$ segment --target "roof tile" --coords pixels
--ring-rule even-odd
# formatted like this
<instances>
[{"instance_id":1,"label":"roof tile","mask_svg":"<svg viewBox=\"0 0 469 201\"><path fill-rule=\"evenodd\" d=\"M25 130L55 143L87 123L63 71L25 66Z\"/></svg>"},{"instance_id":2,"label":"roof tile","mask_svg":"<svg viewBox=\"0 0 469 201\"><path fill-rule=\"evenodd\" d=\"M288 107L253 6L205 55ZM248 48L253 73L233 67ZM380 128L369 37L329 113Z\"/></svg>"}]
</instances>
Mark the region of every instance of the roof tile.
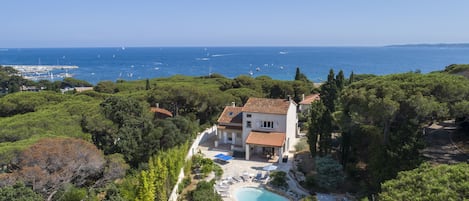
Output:
<instances>
[{"instance_id":1,"label":"roof tile","mask_svg":"<svg viewBox=\"0 0 469 201\"><path fill-rule=\"evenodd\" d=\"M320 100L320 95L318 92L317 94L313 94L306 96L304 100L299 103L299 104L304 105L308 105L315 101Z\"/></svg>"},{"instance_id":2,"label":"roof tile","mask_svg":"<svg viewBox=\"0 0 469 201\"><path fill-rule=\"evenodd\" d=\"M290 101L288 100L282 99L278 99L256 98L249 98L242 110L244 112L266 113L273 114L287 114L290 105Z\"/></svg>"},{"instance_id":3,"label":"roof tile","mask_svg":"<svg viewBox=\"0 0 469 201\"><path fill-rule=\"evenodd\" d=\"M242 109L244 108L240 107L226 106L223 111L218 120L219 123L225 123L227 124L232 123L236 123L241 124L242 122Z\"/></svg>"},{"instance_id":4,"label":"roof tile","mask_svg":"<svg viewBox=\"0 0 469 201\"><path fill-rule=\"evenodd\" d=\"M249 144L266 146L281 147L285 143L286 135L285 133L267 132L251 131L248 136L246 140L246 144Z\"/></svg>"}]
</instances>

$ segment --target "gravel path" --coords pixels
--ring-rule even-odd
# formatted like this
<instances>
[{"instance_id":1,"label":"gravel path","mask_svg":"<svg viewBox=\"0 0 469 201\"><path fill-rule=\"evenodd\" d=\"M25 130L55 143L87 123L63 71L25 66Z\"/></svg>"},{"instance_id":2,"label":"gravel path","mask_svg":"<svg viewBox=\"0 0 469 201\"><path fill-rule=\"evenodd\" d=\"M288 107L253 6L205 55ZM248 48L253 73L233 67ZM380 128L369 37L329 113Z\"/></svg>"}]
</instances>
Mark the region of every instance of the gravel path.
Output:
<instances>
[{"instance_id":1,"label":"gravel path","mask_svg":"<svg viewBox=\"0 0 469 201\"><path fill-rule=\"evenodd\" d=\"M424 139L426 144L426 148L422 152L423 156L427 158L430 162L434 163L443 164L451 164L463 162L469 162L469 154L466 154L455 145L454 144L451 139L451 134L452 130L448 130L443 127L433 125L426 129L426 133Z\"/></svg>"}]
</instances>

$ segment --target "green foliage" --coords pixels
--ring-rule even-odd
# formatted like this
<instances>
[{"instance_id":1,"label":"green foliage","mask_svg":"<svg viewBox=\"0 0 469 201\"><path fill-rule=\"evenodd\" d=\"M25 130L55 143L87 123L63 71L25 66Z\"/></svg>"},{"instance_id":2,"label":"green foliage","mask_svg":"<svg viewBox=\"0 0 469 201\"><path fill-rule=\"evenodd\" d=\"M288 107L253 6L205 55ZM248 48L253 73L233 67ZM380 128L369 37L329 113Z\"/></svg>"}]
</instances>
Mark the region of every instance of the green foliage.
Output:
<instances>
[{"instance_id":1,"label":"green foliage","mask_svg":"<svg viewBox=\"0 0 469 201\"><path fill-rule=\"evenodd\" d=\"M105 192L106 194L103 200L101 201L125 201L125 199L120 195L120 191L117 186L113 183L110 183L110 184L106 186Z\"/></svg>"},{"instance_id":2,"label":"green foliage","mask_svg":"<svg viewBox=\"0 0 469 201\"><path fill-rule=\"evenodd\" d=\"M310 151L313 156L315 156L317 151L317 145L319 140L319 150L321 155L325 155L331 152L331 135L333 128L332 126L333 120L332 116L330 112L323 103L323 99L319 101L316 101L312 103L310 115L311 115L311 119L309 128L308 133L308 143L310 147Z\"/></svg>"},{"instance_id":3,"label":"green foliage","mask_svg":"<svg viewBox=\"0 0 469 201\"><path fill-rule=\"evenodd\" d=\"M285 187L289 184L286 183L287 176L286 178L286 172L280 171L274 171L270 173L270 177L273 178L270 180L270 184L274 185L273 186L281 187Z\"/></svg>"},{"instance_id":4,"label":"green foliage","mask_svg":"<svg viewBox=\"0 0 469 201\"><path fill-rule=\"evenodd\" d=\"M364 80L372 78L377 77L377 75L371 74L353 74L353 78L352 76L350 77L354 79L352 79L353 81L351 82L357 82L363 80Z\"/></svg>"},{"instance_id":5,"label":"green foliage","mask_svg":"<svg viewBox=\"0 0 469 201\"><path fill-rule=\"evenodd\" d=\"M313 188L316 184L316 180L314 175L308 175L305 180L304 185L309 188Z\"/></svg>"},{"instance_id":6,"label":"green foliage","mask_svg":"<svg viewBox=\"0 0 469 201\"><path fill-rule=\"evenodd\" d=\"M317 201L317 200L316 196L306 196L308 197L301 198L300 201Z\"/></svg>"},{"instance_id":7,"label":"green foliage","mask_svg":"<svg viewBox=\"0 0 469 201\"><path fill-rule=\"evenodd\" d=\"M339 90L333 69L330 69L327 81L323 84L321 86L321 99L326 107L331 113L336 111L335 110L335 103L339 95Z\"/></svg>"},{"instance_id":8,"label":"green foliage","mask_svg":"<svg viewBox=\"0 0 469 201\"><path fill-rule=\"evenodd\" d=\"M170 193L178 178L180 171L183 167L188 148L188 144L187 143L183 145L175 147L157 155L150 158L149 162L149 166L148 170L142 170L138 178L138 183L136 191L137 192L137 196L136 200L144 200L148 199L155 200L167 200ZM149 195L154 195L153 197Z\"/></svg>"},{"instance_id":9,"label":"green foliage","mask_svg":"<svg viewBox=\"0 0 469 201\"><path fill-rule=\"evenodd\" d=\"M119 193L121 197L125 200L135 200L136 196L137 198L137 193L139 186L139 175L136 174L135 171L130 172L132 173L127 174L125 178L123 180L118 186Z\"/></svg>"},{"instance_id":10,"label":"green foliage","mask_svg":"<svg viewBox=\"0 0 469 201\"><path fill-rule=\"evenodd\" d=\"M298 67L297 66L294 80L306 82L310 82L309 81L306 75L300 72L300 68Z\"/></svg>"},{"instance_id":11,"label":"green foliage","mask_svg":"<svg viewBox=\"0 0 469 201\"><path fill-rule=\"evenodd\" d=\"M65 136L79 138L88 140L91 136L81 129L80 123L82 115L95 113L99 103L97 100L87 96L71 96L58 94L54 94L50 92L42 92L40 93L22 93L10 94L7 96L16 96L20 97L24 94L28 94L34 97L35 96L49 100L36 107L37 111L24 114L19 114L9 117L0 118L0 151L0 164L7 164L15 157L15 153L18 153L25 148L42 138L60 136ZM0 101L4 99L2 97Z\"/></svg>"},{"instance_id":12,"label":"green foliage","mask_svg":"<svg viewBox=\"0 0 469 201\"><path fill-rule=\"evenodd\" d=\"M455 103L452 109L452 114L457 118L461 118L469 116L469 101L467 100L463 100L459 102L457 102Z\"/></svg>"},{"instance_id":13,"label":"green foliage","mask_svg":"<svg viewBox=\"0 0 469 201\"><path fill-rule=\"evenodd\" d=\"M222 167L216 164L213 165L213 170L215 173L215 175L217 179L221 179L222 175L223 175L223 171Z\"/></svg>"},{"instance_id":14,"label":"green foliage","mask_svg":"<svg viewBox=\"0 0 469 201\"><path fill-rule=\"evenodd\" d=\"M299 151L303 151L308 148L308 144L306 140L303 137L302 140L301 138L299 142L298 140L298 143L294 146L296 151L299 152Z\"/></svg>"},{"instance_id":15,"label":"green foliage","mask_svg":"<svg viewBox=\"0 0 469 201\"><path fill-rule=\"evenodd\" d=\"M193 191L190 194L190 200L195 201L222 201L222 200L221 196L217 193L216 192L213 186L214 186L212 182L202 181L197 184L197 188Z\"/></svg>"},{"instance_id":16,"label":"green foliage","mask_svg":"<svg viewBox=\"0 0 469 201\"><path fill-rule=\"evenodd\" d=\"M396 179L389 180L382 184L382 191L379 195L379 200L387 201L388 200L420 200L424 201L451 200L464 200L468 198L469 192L469 166L466 162L454 165L444 165L432 166L428 164L423 164L419 167L412 170L400 172L399 173Z\"/></svg>"},{"instance_id":17,"label":"green foliage","mask_svg":"<svg viewBox=\"0 0 469 201\"><path fill-rule=\"evenodd\" d=\"M155 200L155 186L154 182L156 178L155 173L154 171L144 171L146 170L142 171L140 177L138 193L136 198L135 201L151 201Z\"/></svg>"},{"instance_id":18,"label":"green foliage","mask_svg":"<svg viewBox=\"0 0 469 201\"><path fill-rule=\"evenodd\" d=\"M93 85L83 80L80 80L73 78L68 77L63 79L61 88L70 87L92 87Z\"/></svg>"},{"instance_id":19,"label":"green foliage","mask_svg":"<svg viewBox=\"0 0 469 201\"><path fill-rule=\"evenodd\" d=\"M90 200L92 199L88 198L87 190L83 188L77 188L72 185L68 185L56 193L53 197L53 200L62 201L81 201Z\"/></svg>"},{"instance_id":20,"label":"green foliage","mask_svg":"<svg viewBox=\"0 0 469 201\"><path fill-rule=\"evenodd\" d=\"M31 188L27 187L22 183L18 183L12 186L8 186L0 188L0 201L13 201L11 200L20 201L37 201L44 200L40 195L35 193Z\"/></svg>"},{"instance_id":21,"label":"green foliage","mask_svg":"<svg viewBox=\"0 0 469 201\"><path fill-rule=\"evenodd\" d=\"M0 99L0 116L6 117L11 116L18 114L22 114L30 112L33 112L38 110L40 106L57 104L70 98L70 96L66 96L64 95L52 92L47 92L25 92L19 93L9 94L5 96Z\"/></svg>"},{"instance_id":22,"label":"green foliage","mask_svg":"<svg viewBox=\"0 0 469 201\"><path fill-rule=\"evenodd\" d=\"M469 64L452 64L450 65L445 67L444 71L442 71L448 73L453 74L457 74L465 71L469 71Z\"/></svg>"},{"instance_id":23,"label":"green foliage","mask_svg":"<svg viewBox=\"0 0 469 201\"><path fill-rule=\"evenodd\" d=\"M11 67L4 67L0 66L0 94L7 93L12 93L20 91L20 87L23 85L28 85L32 84L32 82L23 78L19 76L19 72Z\"/></svg>"},{"instance_id":24,"label":"green foliage","mask_svg":"<svg viewBox=\"0 0 469 201\"><path fill-rule=\"evenodd\" d=\"M185 177L179 185L178 188L178 192L181 193L183 189L190 185L192 181L190 175L186 177Z\"/></svg>"},{"instance_id":25,"label":"green foliage","mask_svg":"<svg viewBox=\"0 0 469 201\"><path fill-rule=\"evenodd\" d=\"M369 78L365 80L355 82L343 91L341 101L346 121L343 121L342 128L348 128L347 134L350 135L351 155L349 160L354 162L363 161L368 163L368 175L371 179L371 185L374 191L379 190L379 184L386 180L394 178L399 171L412 169L418 166L421 162L419 150L423 148L421 129L425 125L432 121L444 119L461 114L455 111L465 111L464 103L469 95L469 80L461 77L438 73L427 74L407 73ZM373 128L367 130L366 135L374 137L368 139L360 137L360 132L367 128ZM354 139L362 139L362 142Z\"/></svg>"},{"instance_id":26,"label":"green foliage","mask_svg":"<svg viewBox=\"0 0 469 201\"><path fill-rule=\"evenodd\" d=\"M326 156L324 157L316 157L315 160L316 173L315 180L317 186L325 189L330 190L334 189L341 185L344 180L344 176L343 169L340 163L335 160L331 157L330 156Z\"/></svg>"},{"instance_id":27,"label":"green foliage","mask_svg":"<svg viewBox=\"0 0 469 201\"><path fill-rule=\"evenodd\" d=\"M338 91L342 91L345 85L345 78L344 74L342 70L340 70L338 74L337 74L335 79L336 83L336 84Z\"/></svg>"},{"instance_id":28,"label":"green foliage","mask_svg":"<svg viewBox=\"0 0 469 201\"><path fill-rule=\"evenodd\" d=\"M117 88L117 84L111 81L100 81L94 88L94 90L101 93L107 93L111 94L116 93L120 90Z\"/></svg>"}]
</instances>

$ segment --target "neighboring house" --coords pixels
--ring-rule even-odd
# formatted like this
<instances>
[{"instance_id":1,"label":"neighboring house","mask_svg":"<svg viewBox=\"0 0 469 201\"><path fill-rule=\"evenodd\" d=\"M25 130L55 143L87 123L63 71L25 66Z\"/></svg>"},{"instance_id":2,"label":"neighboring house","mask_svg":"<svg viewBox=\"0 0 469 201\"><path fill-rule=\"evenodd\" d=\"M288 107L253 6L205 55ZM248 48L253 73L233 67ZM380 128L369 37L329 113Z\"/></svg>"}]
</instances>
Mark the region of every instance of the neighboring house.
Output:
<instances>
[{"instance_id":1,"label":"neighboring house","mask_svg":"<svg viewBox=\"0 0 469 201\"><path fill-rule=\"evenodd\" d=\"M298 108L301 113L307 113L311 108L311 106L312 102L320 100L320 94L319 93L315 94L312 94L305 97L304 93L302 96L302 100L299 104L299 108Z\"/></svg>"},{"instance_id":2,"label":"neighboring house","mask_svg":"<svg viewBox=\"0 0 469 201\"><path fill-rule=\"evenodd\" d=\"M64 88L59 90L63 93L69 92L70 91L74 91L78 93L86 91L90 91L94 90L93 87L66 87Z\"/></svg>"},{"instance_id":3,"label":"neighboring house","mask_svg":"<svg viewBox=\"0 0 469 201\"><path fill-rule=\"evenodd\" d=\"M218 129L217 127L218 142L222 144L231 144L231 149L245 152L246 161L253 154L276 156L282 157L284 152L287 152L293 148L292 140L296 137L298 130L297 105L292 100L259 98L249 98L244 107L237 107L234 105L225 107L218 120Z\"/></svg>"},{"instance_id":4,"label":"neighboring house","mask_svg":"<svg viewBox=\"0 0 469 201\"><path fill-rule=\"evenodd\" d=\"M159 104L156 104L156 107L152 107L150 108L151 112L153 112L154 113L156 118L159 119L163 119L171 117L173 117L173 114L169 111L165 109L159 107Z\"/></svg>"},{"instance_id":5,"label":"neighboring house","mask_svg":"<svg viewBox=\"0 0 469 201\"><path fill-rule=\"evenodd\" d=\"M22 85L20 88L21 91L25 91L38 92L44 89L43 87L39 88L35 86L30 86Z\"/></svg>"}]
</instances>

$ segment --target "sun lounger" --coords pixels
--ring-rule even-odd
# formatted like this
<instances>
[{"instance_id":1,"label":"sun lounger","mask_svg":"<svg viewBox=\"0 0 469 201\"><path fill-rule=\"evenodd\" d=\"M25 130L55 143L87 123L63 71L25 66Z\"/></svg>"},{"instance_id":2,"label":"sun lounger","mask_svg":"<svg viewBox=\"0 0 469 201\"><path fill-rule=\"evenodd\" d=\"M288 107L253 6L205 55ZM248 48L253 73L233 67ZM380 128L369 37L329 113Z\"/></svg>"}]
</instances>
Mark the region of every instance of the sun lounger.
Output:
<instances>
[{"instance_id":1,"label":"sun lounger","mask_svg":"<svg viewBox=\"0 0 469 201\"><path fill-rule=\"evenodd\" d=\"M231 177L232 180L236 182L240 182L240 180L239 180L235 177Z\"/></svg>"},{"instance_id":2,"label":"sun lounger","mask_svg":"<svg viewBox=\"0 0 469 201\"><path fill-rule=\"evenodd\" d=\"M243 178L240 176L237 176L233 178L237 178L235 179L239 181L237 182L242 182L240 181L244 182Z\"/></svg>"},{"instance_id":3,"label":"sun lounger","mask_svg":"<svg viewBox=\"0 0 469 201\"><path fill-rule=\"evenodd\" d=\"M244 182L249 181L250 181L250 180L249 176L244 175L240 177L242 178Z\"/></svg>"},{"instance_id":4,"label":"sun lounger","mask_svg":"<svg viewBox=\"0 0 469 201\"><path fill-rule=\"evenodd\" d=\"M257 173L256 177L255 175L254 181L260 181L262 177L262 173Z\"/></svg>"},{"instance_id":5,"label":"sun lounger","mask_svg":"<svg viewBox=\"0 0 469 201\"><path fill-rule=\"evenodd\" d=\"M222 195L220 196L223 197L231 197L229 193L225 192L222 192L218 194Z\"/></svg>"}]
</instances>

